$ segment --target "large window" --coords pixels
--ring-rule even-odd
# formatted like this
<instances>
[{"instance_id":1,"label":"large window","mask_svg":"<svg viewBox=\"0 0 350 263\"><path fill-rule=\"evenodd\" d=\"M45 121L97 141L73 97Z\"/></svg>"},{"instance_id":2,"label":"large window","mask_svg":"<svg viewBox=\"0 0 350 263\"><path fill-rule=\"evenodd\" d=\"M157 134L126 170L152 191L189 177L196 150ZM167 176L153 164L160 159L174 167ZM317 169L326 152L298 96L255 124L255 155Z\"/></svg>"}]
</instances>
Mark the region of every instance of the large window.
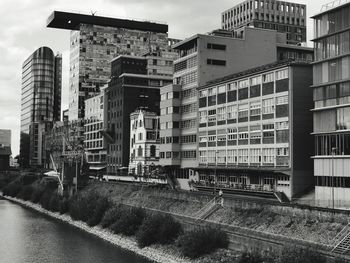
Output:
<instances>
[{"instance_id":1,"label":"large window","mask_svg":"<svg viewBox=\"0 0 350 263\"><path fill-rule=\"evenodd\" d=\"M350 130L350 107L345 107L347 108L338 108L337 111L337 130Z\"/></svg>"},{"instance_id":2,"label":"large window","mask_svg":"<svg viewBox=\"0 0 350 263\"><path fill-rule=\"evenodd\" d=\"M332 149L335 148L335 150L334 154L337 155L350 155L350 133L342 133L338 134L332 134L320 135L316 135L315 140L315 155L318 156L331 156L332 154Z\"/></svg>"}]
</instances>

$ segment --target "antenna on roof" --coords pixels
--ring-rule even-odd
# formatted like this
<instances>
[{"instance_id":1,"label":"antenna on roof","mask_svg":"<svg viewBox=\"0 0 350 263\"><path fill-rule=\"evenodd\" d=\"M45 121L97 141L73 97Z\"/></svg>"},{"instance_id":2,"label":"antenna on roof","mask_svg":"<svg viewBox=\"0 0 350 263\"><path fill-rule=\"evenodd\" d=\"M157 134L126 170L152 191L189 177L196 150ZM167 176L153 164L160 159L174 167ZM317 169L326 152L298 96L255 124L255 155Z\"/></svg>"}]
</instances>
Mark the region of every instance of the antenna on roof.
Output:
<instances>
[{"instance_id":1,"label":"antenna on roof","mask_svg":"<svg viewBox=\"0 0 350 263\"><path fill-rule=\"evenodd\" d=\"M94 16L97 12L98 11L91 11L92 16Z\"/></svg>"}]
</instances>

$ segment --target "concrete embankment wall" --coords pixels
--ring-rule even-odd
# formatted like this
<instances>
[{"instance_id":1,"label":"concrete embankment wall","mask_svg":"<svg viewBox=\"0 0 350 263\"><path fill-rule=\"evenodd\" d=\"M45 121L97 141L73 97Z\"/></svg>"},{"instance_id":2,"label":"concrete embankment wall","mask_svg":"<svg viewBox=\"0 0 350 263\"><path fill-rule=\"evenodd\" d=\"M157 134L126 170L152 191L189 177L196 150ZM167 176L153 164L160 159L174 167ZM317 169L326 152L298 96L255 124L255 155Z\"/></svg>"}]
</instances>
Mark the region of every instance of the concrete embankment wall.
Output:
<instances>
[{"instance_id":1,"label":"concrete embankment wall","mask_svg":"<svg viewBox=\"0 0 350 263\"><path fill-rule=\"evenodd\" d=\"M209 225L221 227L228 233L231 241L230 248L234 250L251 249L279 249L285 246L298 245L314 249L331 258L330 245L335 236L347 223L348 215L341 213L334 215L328 212L283 205L273 201L246 199L237 197L225 198L224 208L220 209L204 221L199 221L194 218L195 213L212 199L211 195L192 192L179 192L146 187L132 186L120 184L96 183L89 186L85 191L97 191L110 197L114 202L132 206L143 207L149 210L171 214L181 222L185 228L191 228L200 225Z\"/></svg>"}]
</instances>

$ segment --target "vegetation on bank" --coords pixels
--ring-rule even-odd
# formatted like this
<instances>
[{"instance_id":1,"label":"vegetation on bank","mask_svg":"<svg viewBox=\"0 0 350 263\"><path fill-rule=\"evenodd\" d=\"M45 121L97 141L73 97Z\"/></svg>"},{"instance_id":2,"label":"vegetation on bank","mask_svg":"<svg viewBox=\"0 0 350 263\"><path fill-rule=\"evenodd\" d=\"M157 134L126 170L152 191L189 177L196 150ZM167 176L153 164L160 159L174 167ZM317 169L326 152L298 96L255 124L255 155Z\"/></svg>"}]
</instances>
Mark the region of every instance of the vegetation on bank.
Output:
<instances>
[{"instance_id":1,"label":"vegetation on bank","mask_svg":"<svg viewBox=\"0 0 350 263\"><path fill-rule=\"evenodd\" d=\"M60 196L57 192L57 183L53 180L43 178L39 180L36 178L18 178L6 186L2 190L4 195L18 198L40 204L44 208L53 212L58 212L62 214L69 214L73 220L79 220L85 222L90 226L94 226L99 225L110 230L114 233L129 236L134 236L139 247L143 248L154 244L167 245L180 252L184 256L202 263L210 262L237 263L326 263L326 259L312 250L304 249L297 247L291 247L285 248L278 253L274 252L269 252L244 251L238 255L227 250L229 242L227 233L217 228L205 227L199 227L189 230L184 231L181 226L172 216L159 213L151 213L144 209L121 204L117 205L107 198L106 194L93 191L83 191L76 195L70 198ZM347 262L337 258L334 262L339 263Z\"/></svg>"}]
</instances>

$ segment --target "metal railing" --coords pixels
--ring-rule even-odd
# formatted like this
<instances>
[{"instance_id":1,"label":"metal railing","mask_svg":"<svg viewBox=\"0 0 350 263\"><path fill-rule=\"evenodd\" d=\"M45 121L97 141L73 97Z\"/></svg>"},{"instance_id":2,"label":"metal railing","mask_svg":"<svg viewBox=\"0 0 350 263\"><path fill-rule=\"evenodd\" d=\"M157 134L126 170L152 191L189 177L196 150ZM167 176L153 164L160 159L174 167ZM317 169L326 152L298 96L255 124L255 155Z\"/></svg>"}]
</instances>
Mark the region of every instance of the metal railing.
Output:
<instances>
[{"instance_id":1,"label":"metal railing","mask_svg":"<svg viewBox=\"0 0 350 263\"><path fill-rule=\"evenodd\" d=\"M323 5L321 9L321 12L327 11L342 5L350 2L350 0L336 0L334 1Z\"/></svg>"}]
</instances>

